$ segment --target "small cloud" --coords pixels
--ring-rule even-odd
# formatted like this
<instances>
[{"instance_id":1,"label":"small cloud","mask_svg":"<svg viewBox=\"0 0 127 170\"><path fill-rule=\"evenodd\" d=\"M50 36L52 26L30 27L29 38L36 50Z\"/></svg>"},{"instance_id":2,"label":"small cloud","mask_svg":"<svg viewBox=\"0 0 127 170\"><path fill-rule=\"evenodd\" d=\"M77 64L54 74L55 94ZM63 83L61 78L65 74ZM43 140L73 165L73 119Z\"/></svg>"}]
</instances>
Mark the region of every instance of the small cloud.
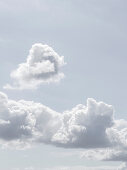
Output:
<instances>
[{"instance_id":1,"label":"small cloud","mask_svg":"<svg viewBox=\"0 0 127 170\"><path fill-rule=\"evenodd\" d=\"M40 84L44 83L57 82L64 77L64 75L61 71L60 73L60 68L65 64L64 59L64 57L57 54L50 46L41 44L42 43L39 43L32 45L32 48L30 50L25 63L23 63L19 64L17 69L13 71L12 71L10 75L13 80L13 85L7 84L3 87L6 89L11 89L9 90L18 89L33 89L37 88Z\"/></svg>"}]
</instances>

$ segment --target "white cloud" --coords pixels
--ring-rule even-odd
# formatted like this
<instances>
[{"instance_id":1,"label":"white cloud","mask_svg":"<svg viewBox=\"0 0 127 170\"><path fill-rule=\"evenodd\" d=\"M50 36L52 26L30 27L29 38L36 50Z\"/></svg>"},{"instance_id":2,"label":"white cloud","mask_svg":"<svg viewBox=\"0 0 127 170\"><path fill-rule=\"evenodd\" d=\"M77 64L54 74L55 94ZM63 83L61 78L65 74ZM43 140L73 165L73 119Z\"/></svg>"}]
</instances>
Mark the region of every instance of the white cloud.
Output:
<instances>
[{"instance_id":1,"label":"white cloud","mask_svg":"<svg viewBox=\"0 0 127 170\"><path fill-rule=\"evenodd\" d=\"M4 88L9 89L24 89L37 88L40 84L45 83L56 82L60 80L60 79L64 77L64 74L60 72L60 68L65 64L63 56L59 56L50 46L41 44L42 43L39 43L32 45L32 48L30 50L25 63L23 63L19 64L18 68L15 70L11 72L11 77L14 81L13 85L8 84L4 86Z\"/></svg>"},{"instance_id":2,"label":"white cloud","mask_svg":"<svg viewBox=\"0 0 127 170\"><path fill-rule=\"evenodd\" d=\"M47 143L52 140L51 139L54 134L59 127L60 122L58 121L60 116L58 113L39 103L35 103L31 101L26 101L22 100L18 101L10 100L8 98L4 93L0 93L0 140L3 145L3 147L11 146L18 147L29 147L30 144L39 141L39 140L43 142Z\"/></svg>"},{"instance_id":3,"label":"white cloud","mask_svg":"<svg viewBox=\"0 0 127 170\"><path fill-rule=\"evenodd\" d=\"M93 160L106 161L118 161L127 162L127 151L122 149L123 148L119 148L119 150L116 146L116 148L98 149L87 150L81 153L81 158L84 158L89 160Z\"/></svg>"},{"instance_id":4,"label":"white cloud","mask_svg":"<svg viewBox=\"0 0 127 170\"><path fill-rule=\"evenodd\" d=\"M41 143L51 144L59 147L72 148L81 148L88 149L103 148L101 149L108 148L112 149L117 147L121 151L118 158L118 154L110 154L111 156L106 158L108 160L112 159L116 160L125 161L126 155L121 158L122 154L122 150L127 147L127 142L126 133L127 122L124 120L115 120L113 116L113 107L102 102L97 102L93 99L87 99L87 105L78 105L70 111L66 111L62 113L58 113L43 105L39 103L35 103L32 101L23 101L25 100L16 101L8 99L7 95L1 92L0 95L0 142L3 147L15 147L21 148L28 147L32 144ZM102 154L93 150L92 155ZM89 151L87 158L90 154ZM103 159L105 158L103 154Z\"/></svg>"},{"instance_id":5,"label":"white cloud","mask_svg":"<svg viewBox=\"0 0 127 170\"><path fill-rule=\"evenodd\" d=\"M112 127L114 122L113 117L113 109L111 105L108 105L102 102L97 103L94 99L88 99L87 102L87 106L82 105L78 105L70 111L67 111L63 113L62 120L62 125L61 127L53 137L53 141L57 144L64 147L74 147L85 148L89 148L106 147L111 145L111 141L110 140L107 132L108 128Z\"/></svg>"}]
</instances>

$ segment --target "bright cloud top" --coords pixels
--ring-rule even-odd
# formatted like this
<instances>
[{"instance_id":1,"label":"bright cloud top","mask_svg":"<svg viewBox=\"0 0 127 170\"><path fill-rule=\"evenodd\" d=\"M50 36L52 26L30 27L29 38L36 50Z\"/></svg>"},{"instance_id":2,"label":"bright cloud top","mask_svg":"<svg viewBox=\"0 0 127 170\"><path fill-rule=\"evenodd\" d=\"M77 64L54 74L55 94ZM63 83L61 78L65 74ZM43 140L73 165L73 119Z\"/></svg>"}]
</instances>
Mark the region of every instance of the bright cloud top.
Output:
<instances>
[{"instance_id":1,"label":"bright cloud top","mask_svg":"<svg viewBox=\"0 0 127 170\"><path fill-rule=\"evenodd\" d=\"M122 120L116 121L113 117L113 109L111 105L108 105L102 102L97 102L93 99L87 99L87 105L78 105L70 111L66 111L62 113L59 113L39 103L35 103L32 101L26 101L22 100L18 101L10 100L4 93L0 93L0 142L2 146L13 146L13 144L18 147L30 146L31 144L42 143L51 144L59 147L72 148L85 148L89 149L94 148L105 148L109 147L110 148L114 147L125 148L127 145L126 130L127 126L127 122Z\"/></svg>"},{"instance_id":2,"label":"bright cloud top","mask_svg":"<svg viewBox=\"0 0 127 170\"><path fill-rule=\"evenodd\" d=\"M65 76L64 75L64 74L60 72L60 68L65 64L63 56L59 56L50 46L41 44L42 43L39 43L32 45L32 48L30 50L25 63L21 63L16 70L12 71L11 76L11 77L14 81L14 84L12 85L8 84L4 86L4 88L11 89L22 89L37 88L37 86L43 83L57 82L58 81Z\"/></svg>"}]
</instances>

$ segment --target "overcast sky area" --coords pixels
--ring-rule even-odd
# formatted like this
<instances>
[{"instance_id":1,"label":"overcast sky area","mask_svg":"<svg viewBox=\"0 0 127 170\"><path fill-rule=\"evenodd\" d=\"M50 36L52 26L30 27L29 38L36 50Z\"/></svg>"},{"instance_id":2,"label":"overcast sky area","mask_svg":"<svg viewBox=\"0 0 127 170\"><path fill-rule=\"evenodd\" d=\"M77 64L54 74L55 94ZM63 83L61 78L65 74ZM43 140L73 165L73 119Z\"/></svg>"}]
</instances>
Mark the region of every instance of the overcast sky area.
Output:
<instances>
[{"instance_id":1,"label":"overcast sky area","mask_svg":"<svg viewBox=\"0 0 127 170\"><path fill-rule=\"evenodd\" d=\"M126 55L127 33L127 0L24 0L20 1L16 0L1 0L0 5L0 107L0 170L127 170L127 106L126 102L127 96L127 59Z\"/></svg>"}]
</instances>

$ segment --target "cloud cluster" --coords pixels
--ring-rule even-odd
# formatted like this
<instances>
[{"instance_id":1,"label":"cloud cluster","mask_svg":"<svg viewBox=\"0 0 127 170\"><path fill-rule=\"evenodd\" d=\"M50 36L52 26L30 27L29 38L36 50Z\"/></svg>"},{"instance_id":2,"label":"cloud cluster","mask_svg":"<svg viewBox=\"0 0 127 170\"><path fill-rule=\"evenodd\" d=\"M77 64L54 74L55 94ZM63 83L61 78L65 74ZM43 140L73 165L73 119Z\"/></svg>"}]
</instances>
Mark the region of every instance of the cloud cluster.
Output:
<instances>
[{"instance_id":1,"label":"cloud cluster","mask_svg":"<svg viewBox=\"0 0 127 170\"><path fill-rule=\"evenodd\" d=\"M102 102L98 102L98 103L93 99L88 99L87 101L87 105L78 105L70 111L67 111L63 113L62 118L62 124L60 128L57 132L53 137L53 141L58 145L65 147L84 148L95 148L106 147L110 146L113 142L109 135L108 134L108 128L109 128L114 125L112 124L114 123L113 118L113 107Z\"/></svg>"},{"instance_id":2,"label":"cloud cluster","mask_svg":"<svg viewBox=\"0 0 127 170\"><path fill-rule=\"evenodd\" d=\"M60 122L58 121L59 119L59 115L58 113L39 103L35 103L31 101L26 101L22 100L18 101L10 100L8 98L4 93L0 93L0 139L1 143L7 146L11 145L12 146L13 144L18 147L23 147L35 142L39 141L48 142L52 139L51 138L56 131L59 127ZM26 143L25 145L23 144Z\"/></svg>"},{"instance_id":3,"label":"cloud cluster","mask_svg":"<svg viewBox=\"0 0 127 170\"><path fill-rule=\"evenodd\" d=\"M57 54L50 46L41 44L42 43L39 43L32 45L32 48L30 50L25 63L21 63L16 70L12 71L11 75L10 75L11 77L14 81L13 85L8 84L4 86L4 88L9 89L27 89L36 88L42 83L56 82L60 80L60 79L64 77L64 74L60 72L60 68L65 64L64 59L64 57Z\"/></svg>"},{"instance_id":4,"label":"cloud cluster","mask_svg":"<svg viewBox=\"0 0 127 170\"><path fill-rule=\"evenodd\" d=\"M35 103L32 101L23 101L25 100L16 101L8 99L7 95L1 92L0 95L0 141L3 146L13 146L13 144L22 148L24 146L30 145L36 143L42 143L51 144L59 147L72 148L85 148L89 149L93 148L122 147L127 147L126 140L126 121L118 121L114 120L113 115L113 109L111 105L108 105L102 102L97 102L93 99L87 99L87 105L78 105L70 111L66 111L62 113L58 113L47 107L39 103Z\"/></svg>"},{"instance_id":5,"label":"cloud cluster","mask_svg":"<svg viewBox=\"0 0 127 170\"><path fill-rule=\"evenodd\" d=\"M114 120L114 111L112 106L104 103L105 102L97 102L93 99L88 99L86 106L81 104L78 105L71 110L66 111L62 113L59 113L40 103L36 103L32 101L28 101L22 100L18 101L10 100L6 94L0 92L0 143L2 147L11 147L22 149L29 147L38 143L42 143L54 145L58 147L71 148L82 148L87 149L83 152L82 157L89 159L105 161L118 161L127 162L127 121L123 120ZM122 170L126 169L124 163L124 167L122 164Z\"/></svg>"}]
</instances>

